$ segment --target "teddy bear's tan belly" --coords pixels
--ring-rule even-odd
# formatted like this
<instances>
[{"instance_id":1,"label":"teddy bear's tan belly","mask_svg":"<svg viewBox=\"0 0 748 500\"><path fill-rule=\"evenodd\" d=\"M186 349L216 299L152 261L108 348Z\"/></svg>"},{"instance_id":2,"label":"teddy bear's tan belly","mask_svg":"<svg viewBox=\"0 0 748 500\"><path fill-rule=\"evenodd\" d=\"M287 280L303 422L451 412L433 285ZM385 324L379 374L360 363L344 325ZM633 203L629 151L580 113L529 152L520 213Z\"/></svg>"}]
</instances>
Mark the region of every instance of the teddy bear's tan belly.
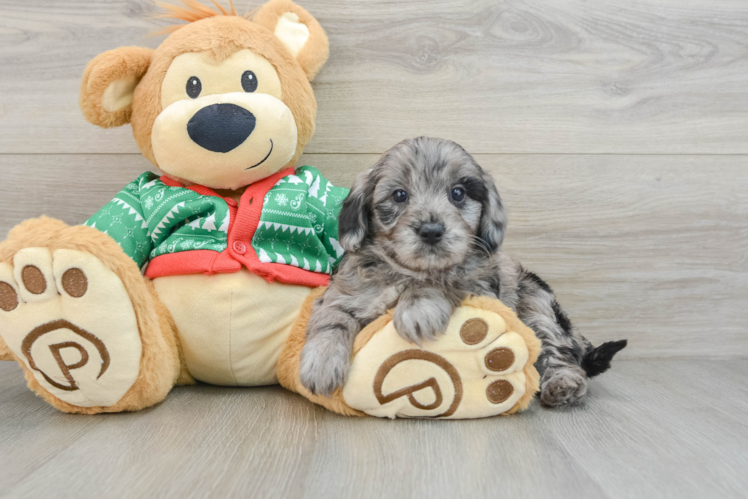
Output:
<instances>
[{"instance_id":1,"label":"teddy bear's tan belly","mask_svg":"<svg viewBox=\"0 0 748 500\"><path fill-rule=\"evenodd\" d=\"M217 385L240 386L277 384L276 365L283 342L288 335L303 302L310 292L308 287L269 282L243 268L238 273L209 275L185 275L156 278L154 284L161 300L171 312L177 327L188 370L195 379Z\"/></svg>"}]
</instances>

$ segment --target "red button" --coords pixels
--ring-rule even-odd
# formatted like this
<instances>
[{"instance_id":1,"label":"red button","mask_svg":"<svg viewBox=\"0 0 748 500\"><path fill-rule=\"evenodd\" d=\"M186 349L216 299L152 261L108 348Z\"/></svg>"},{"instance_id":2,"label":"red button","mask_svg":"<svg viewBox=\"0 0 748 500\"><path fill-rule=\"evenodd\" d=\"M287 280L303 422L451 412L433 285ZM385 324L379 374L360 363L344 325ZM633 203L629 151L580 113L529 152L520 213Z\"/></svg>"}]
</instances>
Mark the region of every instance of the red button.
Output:
<instances>
[{"instance_id":1,"label":"red button","mask_svg":"<svg viewBox=\"0 0 748 500\"><path fill-rule=\"evenodd\" d=\"M245 245L245 244L240 241L236 241L233 243L233 247L235 251L235 252L241 255L244 255L247 249Z\"/></svg>"}]
</instances>

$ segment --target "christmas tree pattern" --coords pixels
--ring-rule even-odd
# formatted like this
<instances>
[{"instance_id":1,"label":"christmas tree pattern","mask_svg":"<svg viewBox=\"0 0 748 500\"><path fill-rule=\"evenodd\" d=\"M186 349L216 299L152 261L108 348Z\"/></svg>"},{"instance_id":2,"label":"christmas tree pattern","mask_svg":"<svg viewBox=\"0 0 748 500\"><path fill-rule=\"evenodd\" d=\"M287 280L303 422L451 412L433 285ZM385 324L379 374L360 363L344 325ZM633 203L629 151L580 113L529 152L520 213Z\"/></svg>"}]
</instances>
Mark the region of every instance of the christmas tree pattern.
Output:
<instances>
[{"instance_id":1,"label":"christmas tree pattern","mask_svg":"<svg viewBox=\"0 0 748 500\"><path fill-rule=\"evenodd\" d=\"M154 173L146 172L128 185L108 204L84 223L109 235L142 268L151 259L161 255L197 250L224 251L227 247L230 212L226 201L220 197L201 195L187 188L166 186ZM337 240L338 225L337 218L348 189L335 187L314 168L306 166L280 180L265 196L260 220L251 243L261 262L284 264L319 273L331 273L345 253Z\"/></svg>"},{"instance_id":2,"label":"christmas tree pattern","mask_svg":"<svg viewBox=\"0 0 748 500\"><path fill-rule=\"evenodd\" d=\"M194 250L212 250L220 252L226 248L230 214L227 203L222 199L214 196L204 196L182 187L168 187L154 173L146 172L128 185L108 204L84 223L111 236L134 261L141 267L150 259L163 254Z\"/></svg>"},{"instance_id":3,"label":"christmas tree pattern","mask_svg":"<svg viewBox=\"0 0 748 500\"><path fill-rule=\"evenodd\" d=\"M349 192L347 188L334 187L315 167L301 166L295 173L280 180L268 192L265 198L259 224L251 243L261 262L285 264L311 271L329 274L339 264L344 252L338 241L338 217L343 201Z\"/></svg>"}]
</instances>

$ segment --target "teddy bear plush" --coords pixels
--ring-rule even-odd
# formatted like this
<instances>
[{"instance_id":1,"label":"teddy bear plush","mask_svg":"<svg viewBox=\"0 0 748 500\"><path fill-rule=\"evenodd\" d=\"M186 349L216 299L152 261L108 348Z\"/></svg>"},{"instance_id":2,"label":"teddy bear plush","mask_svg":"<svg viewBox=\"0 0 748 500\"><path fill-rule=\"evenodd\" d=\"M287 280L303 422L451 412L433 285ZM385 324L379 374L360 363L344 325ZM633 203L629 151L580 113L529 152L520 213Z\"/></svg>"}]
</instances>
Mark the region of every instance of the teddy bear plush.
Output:
<instances>
[{"instance_id":1,"label":"teddy bear plush","mask_svg":"<svg viewBox=\"0 0 748 500\"><path fill-rule=\"evenodd\" d=\"M0 359L15 360L22 366L30 389L64 412L89 414L138 410L162 401L174 385L201 382L231 386L281 384L332 410L351 415L459 418L511 413L527 406L537 388L538 339L510 310L494 300L470 297L456 312L446 334L437 341L414 347L396 334L390 313L371 324L357 338L348 383L331 397L312 395L299 383L298 366L310 310L344 253L337 239L337 217L348 189L333 186L316 167L293 167L315 131L316 102L310 82L328 58L328 40L321 26L308 12L289 0L271 0L248 17L217 4L212 9L194 0L183 0L183 5L164 5L168 16L183 20L156 50L126 46L99 55L86 66L81 87L80 106L87 121L105 128L130 124L141 152L163 175L146 172L122 189L111 202L79 227L44 217L20 223L0 246Z\"/></svg>"}]
</instances>

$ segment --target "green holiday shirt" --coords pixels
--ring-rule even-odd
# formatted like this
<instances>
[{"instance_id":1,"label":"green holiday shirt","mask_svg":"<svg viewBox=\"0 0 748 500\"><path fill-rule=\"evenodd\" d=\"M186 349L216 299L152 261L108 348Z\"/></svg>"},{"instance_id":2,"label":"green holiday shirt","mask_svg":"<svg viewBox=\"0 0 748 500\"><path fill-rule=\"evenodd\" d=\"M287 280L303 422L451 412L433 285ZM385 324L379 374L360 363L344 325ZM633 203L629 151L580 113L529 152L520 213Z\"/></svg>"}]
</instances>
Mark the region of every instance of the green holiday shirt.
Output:
<instances>
[{"instance_id":1,"label":"green holiday shirt","mask_svg":"<svg viewBox=\"0 0 748 500\"><path fill-rule=\"evenodd\" d=\"M149 277L200 272L236 272L242 265L268 278L314 286L325 283L344 254L338 242L338 216L348 189L333 186L315 167L303 166L295 171L290 169L258 182L247 188L238 206L234 200L223 198L207 188L200 186L183 187L171 179L146 172L129 184L108 204L84 224L110 235L141 268L150 263L146 272ZM296 267L300 272L291 272L276 265ZM255 198L263 200L262 205L252 204ZM324 274L326 279L317 279L314 274Z\"/></svg>"},{"instance_id":2,"label":"green holiday shirt","mask_svg":"<svg viewBox=\"0 0 748 500\"><path fill-rule=\"evenodd\" d=\"M303 166L298 169L296 173L283 178L265 195L260 222L252 240L252 245L257 252L261 262L287 264L307 270L330 274L340 261L344 252L338 241L338 217L343 201L350 190L343 188L335 187L313 167Z\"/></svg>"}]
</instances>

